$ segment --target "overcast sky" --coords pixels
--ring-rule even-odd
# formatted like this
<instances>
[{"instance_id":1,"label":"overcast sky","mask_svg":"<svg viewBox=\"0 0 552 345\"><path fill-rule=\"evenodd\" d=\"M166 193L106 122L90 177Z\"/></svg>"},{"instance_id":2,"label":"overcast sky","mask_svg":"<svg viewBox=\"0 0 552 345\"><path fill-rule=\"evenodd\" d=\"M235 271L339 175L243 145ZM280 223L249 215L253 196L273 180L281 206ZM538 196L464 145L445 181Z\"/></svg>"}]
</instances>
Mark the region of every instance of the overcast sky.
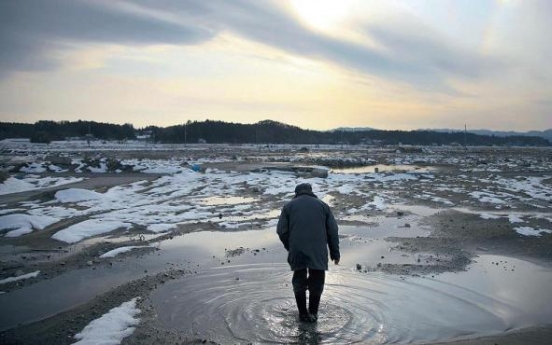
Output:
<instances>
[{"instance_id":1,"label":"overcast sky","mask_svg":"<svg viewBox=\"0 0 552 345\"><path fill-rule=\"evenodd\" d=\"M552 128L552 0L411 0L407 1L317 0L143 0L123 1L101 0L88 1L70 0L7 0L0 3L0 121L33 122L40 120L90 120L114 123L131 123L138 127L149 125L165 126L206 119L248 123L270 119L311 129L329 129L342 126L387 129L450 128L480 128L521 131Z\"/></svg>"}]
</instances>

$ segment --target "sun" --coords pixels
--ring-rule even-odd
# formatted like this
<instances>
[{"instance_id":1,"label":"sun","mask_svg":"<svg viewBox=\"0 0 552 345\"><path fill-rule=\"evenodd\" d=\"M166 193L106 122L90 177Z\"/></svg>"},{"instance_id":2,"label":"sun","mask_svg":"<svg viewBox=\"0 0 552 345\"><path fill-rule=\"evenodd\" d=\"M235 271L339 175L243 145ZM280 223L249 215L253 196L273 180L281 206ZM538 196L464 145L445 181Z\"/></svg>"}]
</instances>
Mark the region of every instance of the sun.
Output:
<instances>
[{"instance_id":1,"label":"sun","mask_svg":"<svg viewBox=\"0 0 552 345\"><path fill-rule=\"evenodd\" d=\"M347 17L350 11L351 1L345 0L291 0L291 7L295 13L304 24L312 28L325 31L337 28Z\"/></svg>"}]
</instances>

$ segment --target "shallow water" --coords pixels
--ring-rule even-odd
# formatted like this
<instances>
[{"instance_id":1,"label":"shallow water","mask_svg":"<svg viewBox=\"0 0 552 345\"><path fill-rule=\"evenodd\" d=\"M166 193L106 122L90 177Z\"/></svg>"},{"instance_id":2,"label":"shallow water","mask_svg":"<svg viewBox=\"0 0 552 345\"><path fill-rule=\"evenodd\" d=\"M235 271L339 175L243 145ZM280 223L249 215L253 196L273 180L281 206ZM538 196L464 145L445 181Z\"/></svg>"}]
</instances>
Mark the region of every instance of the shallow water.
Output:
<instances>
[{"instance_id":1,"label":"shallow water","mask_svg":"<svg viewBox=\"0 0 552 345\"><path fill-rule=\"evenodd\" d=\"M165 284L154 292L151 297L162 324L167 328L223 343L244 341L257 343L356 343L406 343L427 342L499 333L510 329L547 322L552 316L551 297L547 290L552 282L552 275L527 262L500 257L487 256L469 273L443 275L437 279L425 278L402 278L378 273L358 273L345 266L331 269L328 274L317 325L305 325L298 322L290 285L291 274L286 264L252 264L213 268L201 274ZM487 263L498 259L512 262L523 274L512 273L508 278L488 274ZM530 292L513 282L521 276L530 276ZM499 284L500 290L488 289Z\"/></svg>"},{"instance_id":2,"label":"shallow water","mask_svg":"<svg viewBox=\"0 0 552 345\"><path fill-rule=\"evenodd\" d=\"M250 203L257 201L257 199L251 197L231 196L224 197L216 196L212 196L214 197L209 197L196 200L198 204L211 206L218 205L234 205Z\"/></svg>"},{"instance_id":3,"label":"shallow water","mask_svg":"<svg viewBox=\"0 0 552 345\"><path fill-rule=\"evenodd\" d=\"M380 172L400 172L423 173L435 172L438 169L434 167L425 167L413 165L390 165L380 164L378 165L372 165L359 167L349 168L341 168L331 169L330 172L334 173L357 174L371 173Z\"/></svg>"},{"instance_id":4,"label":"shallow water","mask_svg":"<svg viewBox=\"0 0 552 345\"><path fill-rule=\"evenodd\" d=\"M320 309L320 321L315 325L298 324L290 281L291 273L286 262L286 254L273 229L250 231L192 233L161 242L157 245L159 251L122 260L114 259L112 268L102 266L77 270L1 295L0 329L6 329L45 318L83 303L120 284L173 267L190 269L199 272L160 286L151 296L161 324L168 329L177 329L189 336L207 338L223 343L247 342L328 343L402 343L447 340L460 337L493 334L514 328L547 323L552 317L552 294L548 291L552 283L552 271L525 261L497 256L480 256L468 272L443 274L433 278L392 276L378 272L363 273L356 271L356 263L375 266L377 262L394 263L415 263L416 255L390 250L392 244L382 238L391 235L398 236L413 235L426 231L418 226L415 214L400 218L377 217L379 225L372 227L340 227L342 260L339 266L331 265ZM406 220L412 223L412 228L392 227Z\"/></svg>"}]
</instances>

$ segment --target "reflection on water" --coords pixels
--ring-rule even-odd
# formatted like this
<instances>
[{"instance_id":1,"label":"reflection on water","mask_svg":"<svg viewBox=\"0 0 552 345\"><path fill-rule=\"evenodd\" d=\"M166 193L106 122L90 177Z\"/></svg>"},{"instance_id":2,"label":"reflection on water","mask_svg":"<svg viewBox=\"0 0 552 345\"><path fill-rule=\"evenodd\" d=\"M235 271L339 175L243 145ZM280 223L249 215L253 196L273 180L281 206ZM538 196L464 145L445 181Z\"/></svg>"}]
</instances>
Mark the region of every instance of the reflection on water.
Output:
<instances>
[{"instance_id":1,"label":"reflection on water","mask_svg":"<svg viewBox=\"0 0 552 345\"><path fill-rule=\"evenodd\" d=\"M223 343L232 343L242 341L257 343L365 343L398 343L427 342L503 332L509 329L546 322L552 315L551 307L539 307L537 313L533 304L488 292L485 287L496 283L493 276L486 275L478 268L478 281L463 280L464 274L452 274L442 280L426 278L409 278L404 280L399 277L377 273L365 274L356 272L346 267L332 268L328 274L317 325L305 325L298 322L294 299L290 285L291 274L286 264L257 264L231 266L211 269L202 274L166 284L153 292L151 297L162 324L167 328ZM552 275L548 271L546 275L535 274L529 263L517 259L516 263L533 278L529 284L542 287L531 290L530 299L537 300L543 305L550 306L552 298L545 288L550 286ZM523 292L517 283L502 289ZM452 276L463 282L457 285L451 282ZM506 258L492 257L491 261Z\"/></svg>"},{"instance_id":2,"label":"reflection on water","mask_svg":"<svg viewBox=\"0 0 552 345\"><path fill-rule=\"evenodd\" d=\"M420 173L427 173L436 171L438 169L435 167L425 167L413 165L388 165L381 164L377 165L372 165L359 167L349 168L342 168L332 169L329 171L333 173L356 174L372 173L383 172L397 172Z\"/></svg>"},{"instance_id":3,"label":"reflection on water","mask_svg":"<svg viewBox=\"0 0 552 345\"><path fill-rule=\"evenodd\" d=\"M222 197L220 196L212 196L214 197L209 197L196 200L198 204L211 206L218 205L232 205L252 203L258 200L251 197L229 196Z\"/></svg>"}]
</instances>

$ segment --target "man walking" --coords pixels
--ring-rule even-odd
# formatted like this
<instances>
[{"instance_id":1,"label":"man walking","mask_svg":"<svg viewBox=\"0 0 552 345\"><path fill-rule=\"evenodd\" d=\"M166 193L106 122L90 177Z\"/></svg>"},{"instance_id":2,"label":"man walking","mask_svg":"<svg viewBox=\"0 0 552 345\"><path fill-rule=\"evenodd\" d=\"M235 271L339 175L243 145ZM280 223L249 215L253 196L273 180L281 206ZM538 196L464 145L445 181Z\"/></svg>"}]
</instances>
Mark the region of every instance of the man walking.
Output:
<instances>
[{"instance_id":1,"label":"man walking","mask_svg":"<svg viewBox=\"0 0 552 345\"><path fill-rule=\"evenodd\" d=\"M311 185L307 183L296 185L295 192L295 197L283 207L277 226L277 233L280 239L288 253L288 262L293 273L292 284L299 313L300 320L304 322L317 322L319 303L324 288L325 272L328 268L328 246L331 260L337 265L340 259L338 227L334 217L328 205L319 199L313 194ZM306 300L306 289L309 289L309 305L307 311Z\"/></svg>"}]
</instances>

